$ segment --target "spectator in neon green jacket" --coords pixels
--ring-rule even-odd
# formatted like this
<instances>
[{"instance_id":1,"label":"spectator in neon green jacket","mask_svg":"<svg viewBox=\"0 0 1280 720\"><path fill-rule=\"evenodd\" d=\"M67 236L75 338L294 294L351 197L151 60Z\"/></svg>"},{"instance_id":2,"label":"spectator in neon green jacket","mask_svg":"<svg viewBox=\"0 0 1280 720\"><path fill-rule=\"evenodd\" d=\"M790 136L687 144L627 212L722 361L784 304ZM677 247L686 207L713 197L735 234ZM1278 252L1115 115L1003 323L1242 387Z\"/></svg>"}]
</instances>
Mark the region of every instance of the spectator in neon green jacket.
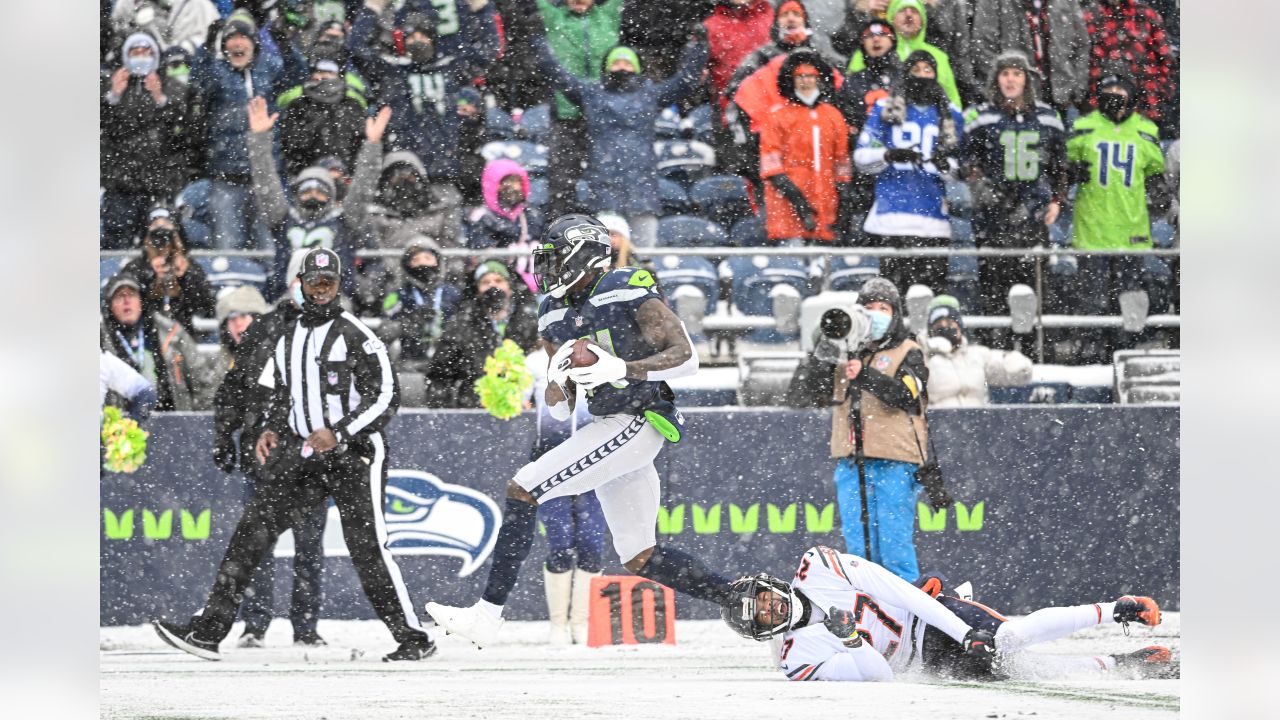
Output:
<instances>
[{"instance_id":1,"label":"spectator in neon green jacket","mask_svg":"<svg viewBox=\"0 0 1280 720\"><path fill-rule=\"evenodd\" d=\"M887 7L886 15L897 34L897 51L899 58L904 61L915 50L925 50L937 60L937 75L936 80L943 89L949 100L958 107L963 107L948 53L925 41L927 26L927 12L924 3L920 0L892 0ZM860 48L851 58L846 70L851 74L865 69L865 61ZM957 58L957 62L964 62L964 58Z\"/></svg>"}]
</instances>

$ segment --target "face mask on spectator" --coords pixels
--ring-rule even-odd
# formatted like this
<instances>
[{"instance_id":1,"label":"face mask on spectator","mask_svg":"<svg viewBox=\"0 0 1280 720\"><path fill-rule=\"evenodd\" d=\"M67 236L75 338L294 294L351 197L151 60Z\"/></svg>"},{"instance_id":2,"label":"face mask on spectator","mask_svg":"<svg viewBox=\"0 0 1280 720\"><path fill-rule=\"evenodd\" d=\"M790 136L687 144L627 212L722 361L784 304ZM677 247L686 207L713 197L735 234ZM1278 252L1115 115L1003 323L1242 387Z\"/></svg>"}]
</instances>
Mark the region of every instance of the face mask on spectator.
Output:
<instances>
[{"instance_id":1,"label":"face mask on spectator","mask_svg":"<svg viewBox=\"0 0 1280 720\"><path fill-rule=\"evenodd\" d=\"M434 56L434 48L431 43L415 41L406 43L405 47L407 55L416 63L422 64L430 62Z\"/></svg>"},{"instance_id":2,"label":"face mask on spectator","mask_svg":"<svg viewBox=\"0 0 1280 720\"><path fill-rule=\"evenodd\" d=\"M961 343L961 334L958 328L947 325L938 325L930 330L930 335L943 338L950 342L953 348L958 348Z\"/></svg>"},{"instance_id":3,"label":"face mask on spectator","mask_svg":"<svg viewBox=\"0 0 1280 720\"><path fill-rule=\"evenodd\" d=\"M301 200L298 204L304 215L310 218L318 217L325 209L329 203L325 200L314 197L308 197Z\"/></svg>"},{"instance_id":4,"label":"face mask on spectator","mask_svg":"<svg viewBox=\"0 0 1280 720\"><path fill-rule=\"evenodd\" d=\"M324 104L335 104L342 100L345 95L345 81L339 77L308 80L304 85L304 96Z\"/></svg>"},{"instance_id":5,"label":"face mask on spectator","mask_svg":"<svg viewBox=\"0 0 1280 720\"><path fill-rule=\"evenodd\" d=\"M636 76L634 72L623 70L615 70L606 73L604 80L605 87L612 90L624 89L631 85Z\"/></svg>"},{"instance_id":6,"label":"face mask on spectator","mask_svg":"<svg viewBox=\"0 0 1280 720\"><path fill-rule=\"evenodd\" d=\"M507 294L497 287L490 287L482 293L479 299L481 307L489 312L495 312L504 308L508 302Z\"/></svg>"},{"instance_id":7,"label":"face mask on spectator","mask_svg":"<svg viewBox=\"0 0 1280 720\"><path fill-rule=\"evenodd\" d=\"M404 215L412 215L422 206L421 193L417 182L410 180L406 181L402 180L388 185L384 193L387 205L392 209Z\"/></svg>"},{"instance_id":8,"label":"face mask on spectator","mask_svg":"<svg viewBox=\"0 0 1280 720\"><path fill-rule=\"evenodd\" d=\"M879 340L883 339L888 331L892 321L892 315L881 311L869 311L868 314L871 322L870 337L874 340Z\"/></svg>"},{"instance_id":9,"label":"face mask on spectator","mask_svg":"<svg viewBox=\"0 0 1280 720\"><path fill-rule=\"evenodd\" d=\"M147 76L155 70L157 66L157 60L151 55L131 55L126 58L124 64L125 67L131 75L141 77Z\"/></svg>"},{"instance_id":10,"label":"face mask on spectator","mask_svg":"<svg viewBox=\"0 0 1280 720\"><path fill-rule=\"evenodd\" d=\"M907 76L903 82L904 97L908 103L919 105L926 105L934 103L937 98L940 87L934 78Z\"/></svg>"},{"instance_id":11,"label":"face mask on spectator","mask_svg":"<svg viewBox=\"0 0 1280 720\"><path fill-rule=\"evenodd\" d=\"M1113 122L1118 123L1122 121L1129 115L1128 98L1119 94L1111 92L1099 93L1098 100L1098 108L1101 113Z\"/></svg>"},{"instance_id":12,"label":"face mask on spectator","mask_svg":"<svg viewBox=\"0 0 1280 720\"><path fill-rule=\"evenodd\" d=\"M439 266L431 266L423 265L421 266L411 267L407 268L407 273L411 279L416 281L423 286L428 287L433 286L439 273Z\"/></svg>"}]
</instances>

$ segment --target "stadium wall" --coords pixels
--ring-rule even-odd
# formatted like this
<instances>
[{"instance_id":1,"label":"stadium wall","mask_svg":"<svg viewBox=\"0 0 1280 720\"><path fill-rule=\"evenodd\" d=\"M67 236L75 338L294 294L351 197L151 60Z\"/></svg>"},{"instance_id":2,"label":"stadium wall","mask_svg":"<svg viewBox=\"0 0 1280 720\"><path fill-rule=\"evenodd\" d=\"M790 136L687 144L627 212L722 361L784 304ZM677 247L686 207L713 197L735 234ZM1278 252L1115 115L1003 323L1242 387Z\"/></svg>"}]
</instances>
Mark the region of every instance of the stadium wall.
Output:
<instances>
[{"instance_id":1,"label":"stadium wall","mask_svg":"<svg viewBox=\"0 0 1280 720\"><path fill-rule=\"evenodd\" d=\"M1179 409L1175 407L1071 406L1017 406L930 411L937 451L958 505L938 514L919 506L917 541L922 569L940 571L954 582L973 581L976 599L1015 615L1048 605L1088 603L1134 592L1153 595L1168 609L1179 608ZM665 449L657 462L665 485L658 539L692 549L729 574L763 571L789 578L802 551L817 543L843 550L831 479L834 462L826 457L830 422L826 411L721 408L689 410L686 440ZM103 625L137 624L158 616L182 617L199 609L242 507L245 480L218 472L210 458L212 423L208 413L157 415L148 425L151 435L147 462L135 475L101 475L100 618ZM527 457L534 433L531 416L504 422L474 411L405 411L388 427L392 474L387 505L389 539L418 608L428 600L470 603L482 589L507 480ZM373 618L343 546L333 507L326 535L325 618ZM545 619L541 571L546 542L539 537L507 609L509 619ZM276 612L287 614L292 540L286 533L276 550ZM713 606L681 597L677 606L680 617L714 617ZM611 551L606 573L622 571Z\"/></svg>"}]
</instances>

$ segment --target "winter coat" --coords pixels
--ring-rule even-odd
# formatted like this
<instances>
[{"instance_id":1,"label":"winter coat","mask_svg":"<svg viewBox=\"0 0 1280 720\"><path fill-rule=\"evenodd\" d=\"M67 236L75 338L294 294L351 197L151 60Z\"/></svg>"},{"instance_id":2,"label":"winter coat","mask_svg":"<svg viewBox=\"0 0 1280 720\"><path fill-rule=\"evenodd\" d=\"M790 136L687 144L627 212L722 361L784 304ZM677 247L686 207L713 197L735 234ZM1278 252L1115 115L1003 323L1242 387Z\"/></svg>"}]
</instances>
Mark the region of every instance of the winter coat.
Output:
<instances>
[{"instance_id":1,"label":"winter coat","mask_svg":"<svg viewBox=\"0 0 1280 720\"><path fill-rule=\"evenodd\" d=\"M432 200L420 213L412 216L399 214L381 202L382 177L396 164L409 165L425 183L426 169L416 155L407 151L395 151L383 156L383 143L366 141L358 152L350 186L343 207L346 220L351 227L357 229L359 237L365 246L376 248L404 248L415 236L424 235L443 247L457 247L460 239L447 232L448 224L446 213L456 209L457 192L453 194L453 206L447 204L448 198L440 199L436 194L436 188L428 187L424 190Z\"/></svg>"},{"instance_id":2,"label":"winter coat","mask_svg":"<svg viewBox=\"0 0 1280 720\"><path fill-rule=\"evenodd\" d=\"M279 99L281 114L278 125L282 159L285 175L291 177L307 167L313 166L324 156L337 156L349 169L353 162L365 135L365 104L352 89L348 89L347 96L335 104L321 103L299 92L295 100L287 92Z\"/></svg>"},{"instance_id":3,"label":"winter coat","mask_svg":"<svg viewBox=\"0 0 1280 720\"><path fill-rule=\"evenodd\" d=\"M1028 384L1032 379L1032 360L1016 351L999 351L963 340L959 348L953 348L948 340L938 337L930 337L925 341L926 355L929 372L929 403L931 408L946 407L975 407L989 405L988 385L1003 386Z\"/></svg>"},{"instance_id":4,"label":"winter coat","mask_svg":"<svg viewBox=\"0 0 1280 720\"><path fill-rule=\"evenodd\" d=\"M225 343L220 362L218 386L212 400L215 439L228 438L237 430L241 431L239 442L239 467L246 471L258 465L254 456L254 446L264 426L264 416L272 395L272 390L258 383L264 369L272 360L278 336L292 327L300 312L290 301L285 300L274 311L266 312L266 308L252 309L256 304L241 302L246 298L242 297L230 303L242 312L251 311L255 313L255 319L245 331L240 343L229 351ZM220 312L224 304L219 301Z\"/></svg>"},{"instance_id":5,"label":"winter coat","mask_svg":"<svg viewBox=\"0 0 1280 720\"><path fill-rule=\"evenodd\" d=\"M1048 102L1058 107L1070 105L1084 97L1090 45L1078 0L1046 0L1048 26L1043 31L1049 40L1044 61L1046 75L1043 94ZM984 82L991 73L995 58L1001 53L1013 50L1021 52L1035 64L1035 52L1024 0L975 0L971 54L975 78Z\"/></svg>"},{"instance_id":6,"label":"winter coat","mask_svg":"<svg viewBox=\"0 0 1280 720\"><path fill-rule=\"evenodd\" d=\"M838 95L838 105L845 113L845 117L850 126L850 132L856 134L865 123L872 108L878 100L891 96L896 88L900 88L903 75L902 63L892 51L864 66L860 71L849 73Z\"/></svg>"},{"instance_id":7,"label":"winter coat","mask_svg":"<svg viewBox=\"0 0 1280 720\"><path fill-rule=\"evenodd\" d=\"M100 183L107 192L171 198L181 187L186 177L185 155L178 136L183 124L185 108L181 98L167 97L166 105L158 106L143 86L143 78L131 76L123 95L114 104L108 96L110 88L110 75L105 75L100 98Z\"/></svg>"},{"instance_id":8,"label":"winter coat","mask_svg":"<svg viewBox=\"0 0 1280 720\"><path fill-rule=\"evenodd\" d=\"M391 108L392 114L384 140L390 148L409 150L421 159L431 182L454 182L459 173L457 152L459 125L456 103L457 94L469 79L466 63L456 56L437 54L428 63L418 64L406 56L387 52L380 46L378 17L370 8L362 7L356 17L349 42L357 68L371 84L377 86L379 98ZM474 35L483 32L483 28L471 27L465 30ZM464 22L474 22L476 16L468 14L461 17Z\"/></svg>"},{"instance_id":9,"label":"winter coat","mask_svg":"<svg viewBox=\"0 0 1280 720\"><path fill-rule=\"evenodd\" d=\"M802 237L808 239L833 241L839 200L836 184L850 182L852 170L849 152L848 129L840 112L830 102L833 95L831 68L813 52L789 54L778 73L777 86L785 101L775 106L762 118L760 137L760 166L762 179L784 174L799 188L815 212L816 228L811 231L805 229L793 205L769 182L764 183L768 238L772 240ZM811 63L820 71L819 98L813 107L805 106L795 94L792 73L800 63Z\"/></svg>"},{"instance_id":10,"label":"winter coat","mask_svg":"<svg viewBox=\"0 0 1280 720\"><path fill-rule=\"evenodd\" d=\"M963 106L957 82L961 72L955 68L964 67L967 48L957 48L956 63L952 63L950 55L944 50L928 41L929 19L929 12L925 0L891 0L887 10L886 16L891 19L897 12L905 7L913 7L921 14L922 30L915 38L910 40L899 34L896 45L899 58L904 62L911 53L917 50L924 50L934 57L937 64L937 82L941 85L950 101L957 106ZM865 67L865 60L860 49L853 54L847 67L849 73L857 72ZM967 70L961 78L971 89L973 85L971 75ZM976 101L980 95L975 91L970 91Z\"/></svg>"},{"instance_id":11,"label":"winter coat","mask_svg":"<svg viewBox=\"0 0 1280 720\"><path fill-rule=\"evenodd\" d=\"M135 12L138 4L133 0L117 0L111 14L111 22L121 34L126 34L131 27L148 31L160 39L165 48L178 45L192 54L205 41L209 25L219 18L219 12L210 0L172 0L167 10L155 8L156 3L149 3L156 10L153 21L140 27L135 24Z\"/></svg>"},{"instance_id":12,"label":"winter coat","mask_svg":"<svg viewBox=\"0 0 1280 720\"><path fill-rule=\"evenodd\" d=\"M469 292L464 301L446 325L426 375L427 385L427 407L470 408L479 407L479 398L474 389L474 382L484 375L484 361L506 339L511 339L527 353L533 350L538 340L537 307L514 284L513 309L501 336L485 311L480 307L474 292Z\"/></svg>"},{"instance_id":13,"label":"winter coat","mask_svg":"<svg viewBox=\"0 0 1280 720\"><path fill-rule=\"evenodd\" d=\"M279 56L256 51L253 62L242 71L236 71L218 50L216 55L201 47L192 62L189 80L193 104L197 104L202 137L193 138L203 151L203 176L248 185L250 173L248 149L245 140L248 130L247 103L252 96L260 96L266 99L269 113L274 112L274 100L284 89L284 64Z\"/></svg>"},{"instance_id":14,"label":"winter coat","mask_svg":"<svg viewBox=\"0 0 1280 720\"><path fill-rule=\"evenodd\" d=\"M144 309L138 324L141 330L142 342L136 354L129 351L138 334L139 327L121 328L111 315L108 300L104 298L102 305L103 321L101 329L101 346L134 368L156 388L158 398L155 411L185 411L206 409L209 385L207 368L198 351L195 339L179 324L159 313L149 313Z\"/></svg>"},{"instance_id":15,"label":"winter coat","mask_svg":"<svg viewBox=\"0 0 1280 720\"><path fill-rule=\"evenodd\" d=\"M589 11L581 15L575 14L562 4L554 4L548 0L536 0L546 29L546 42L555 58L567 72L580 79L587 81L599 81L604 58L611 49L619 44L621 19L624 0L605 0L596 2ZM565 120L581 118L583 114L577 103L561 93L557 93L553 109L555 118Z\"/></svg>"},{"instance_id":16,"label":"winter coat","mask_svg":"<svg viewBox=\"0 0 1280 720\"><path fill-rule=\"evenodd\" d=\"M636 51L650 77L660 78L668 76L675 70L684 45L691 29L708 17L717 0L646 0L642 2L625 2L620 21L620 43Z\"/></svg>"},{"instance_id":17,"label":"winter coat","mask_svg":"<svg viewBox=\"0 0 1280 720\"><path fill-rule=\"evenodd\" d=\"M769 42L769 30L774 21L774 7L766 0L754 0L749 5L737 6L727 2L718 2L711 16L702 22L707 31L710 52L708 65L710 85L720 112L723 113L729 101L727 93L731 78L742 61L754 50Z\"/></svg>"},{"instance_id":18,"label":"winter coat","mask_svg":"<svg viewBox=\"0 0 1280 720\"><path fill-rule=\"evenodd\" d=\"M524 192L527 198L530 186L527 172L516 162L505 158L491 161L480 176L485 210L472 223L468 231L468 247L479 249L496 247L501 248L516 244L534 242L541 237L544 225L544 217L539 209L523 203L511 209L502 208L497 201L498 187L502 179L513 174L521 178Z\"/></svg>"},{"instance_id":19,"label":"winter coat","mask_svg":"<svg viewBox=\"0 0 1280 720\"><path fill-rule=\"evenodd\" d=\"M540 67L554 85L583 108L591 149L588 167L581 178L587 183L586 207L592 212L613 211L622 214L657 214L659 210L657 164L654 148L656 138L655 123L661 108L683 98L696 87L707 58L706 43L692 44L686 48L678 73L659 83L639 77L633 78L628 86L620 89L607 89L599 83L582 81L570 73L551 56L544 40L537 38L535 42L539 55Z\"/></svg>"},{"instance_id":20,"label":"winter coat","mask_svg":"<svg viewBox=\"0 0 1280 720\"><path fill-rule=\"evenodd\" d=\"M1088 109L1096 108L1096 83L1101 77L1104 64L1117 61L1125 62L1137 83L1138 95L1137 111L1153 120L1161 120L1161 103L1175 96L1177 77L1176 61L1166 37L1163 20L1157 12L1145 3L1134 0L1116 0L1114 5L1095 1L1085 6L1083 17L1087 35L1091 40L1089 71ZM1118 33L1117 28L1128 28Z\"/></svg>"},{"instance_id":21,"label":"winter coat","mask_svg":"<svg viewBox=\"0 0 1280 720\"><path fill-rule=\"evenodd\" d=\"M193 329L192 320L193 316L212 317L215 310L214 293L202 266L193 258L187 257L188 269L177 281L180 291L177 297L169 298L162 295L157 286L157 276L144 249L144 254L133 258L119 271L135 277L142 287L143 313L160 313L176 321L189 330Z\"/></svg>"}]
</instances>

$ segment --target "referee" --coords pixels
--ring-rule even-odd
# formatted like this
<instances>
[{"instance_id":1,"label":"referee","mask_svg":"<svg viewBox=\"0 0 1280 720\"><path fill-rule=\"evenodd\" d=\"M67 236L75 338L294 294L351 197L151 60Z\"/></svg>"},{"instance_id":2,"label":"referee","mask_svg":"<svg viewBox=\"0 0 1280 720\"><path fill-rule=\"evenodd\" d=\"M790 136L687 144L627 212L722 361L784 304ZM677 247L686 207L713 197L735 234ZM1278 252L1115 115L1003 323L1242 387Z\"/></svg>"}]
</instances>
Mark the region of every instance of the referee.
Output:
<instances>
[{"instance_id":1,"label":"referee","mask_svg":"<svg viewBox=\"0 0 1280 720\"><path fill-rule=\"evenodd\" d=\"M159 636L172 646L208 660L219 660L218 645L230 630L247 585L266 548L295 516L331 494L340 512L345 540L364 591L378 615L401 645L383 661L417 660L432 656L436 648L416 616L398 567L385 545L387 534L383 512L388 448L381 431L399 407L398 384L386 349L369 328L341 308L339 300L340 265L336 253L319 247L307 253L299 271L304 298L301 316L276 339L274 359L259 381L274 389L265 427L255 449L261 476L231 539L204 610L184 625L161 620L153 622Z\"/></svg>"}]
</instances>

